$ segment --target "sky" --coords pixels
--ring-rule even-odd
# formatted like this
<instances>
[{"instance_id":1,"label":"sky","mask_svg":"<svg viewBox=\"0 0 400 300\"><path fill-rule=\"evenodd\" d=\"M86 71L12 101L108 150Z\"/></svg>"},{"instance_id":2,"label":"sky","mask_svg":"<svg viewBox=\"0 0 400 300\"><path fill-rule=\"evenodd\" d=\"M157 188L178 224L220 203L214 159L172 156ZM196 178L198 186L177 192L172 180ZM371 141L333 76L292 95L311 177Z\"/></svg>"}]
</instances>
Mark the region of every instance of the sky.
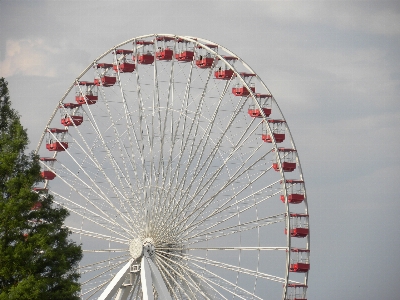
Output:
<instances>
[{"instance_id":1,"label":"sky","mask_svg":"<svg viewBox=\"0 0 400 300\"><path fill-rule=\"evenodd\" d=\"M12 1L0 0L0 75L8 80L12 105L21 114L21 122L28 130L31 150L35 149L41 133L57 103L74 80L94 59L115 45L134 37L152 33L168 33L205 38L224 46L238 55L256 71L274 95L286 118L298 150L306 183L310 216L311 246L308 299L394 299L398 297L399 255L400 200L398 195L400 107L400 3L396 1L151 1Z\"/></svg>"}]
</instances>

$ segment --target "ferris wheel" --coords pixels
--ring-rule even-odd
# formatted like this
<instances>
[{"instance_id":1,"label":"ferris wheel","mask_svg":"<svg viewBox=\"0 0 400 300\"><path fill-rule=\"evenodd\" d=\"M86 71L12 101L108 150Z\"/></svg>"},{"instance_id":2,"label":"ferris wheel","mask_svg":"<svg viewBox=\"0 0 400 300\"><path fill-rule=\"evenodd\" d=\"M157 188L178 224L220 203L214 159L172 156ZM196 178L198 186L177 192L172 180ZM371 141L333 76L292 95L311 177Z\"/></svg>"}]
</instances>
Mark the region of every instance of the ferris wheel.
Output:
<instances>
[{"instance_id":1,"label":"ferris wheel","mask_svg":"<svg viewBox=\"0 0 400 300\"><path fill-rule=\"evenodd\" d=\"M35 188L39 192L47 191L53 195L55 203L69 209L70 215L66 221L74 240L82 245L84 256L79 267L82 299L306 299L310 252L307 197L298 153L287 123L274 97L260 78L241 58L222 46L201 38L164 34L151 34L130 39L112 48L94 60L76 79L56 106L43 132L36 151L41 157L44 186Z\"/></svg>"}]
</instances>

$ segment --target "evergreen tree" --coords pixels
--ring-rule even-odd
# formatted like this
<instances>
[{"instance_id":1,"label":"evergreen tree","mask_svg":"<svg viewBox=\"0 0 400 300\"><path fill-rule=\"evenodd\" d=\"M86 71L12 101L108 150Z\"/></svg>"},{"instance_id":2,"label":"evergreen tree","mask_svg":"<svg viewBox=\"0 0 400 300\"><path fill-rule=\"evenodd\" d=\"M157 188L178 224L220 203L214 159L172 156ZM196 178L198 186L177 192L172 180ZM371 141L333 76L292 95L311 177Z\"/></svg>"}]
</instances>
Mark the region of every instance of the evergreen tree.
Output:
<instances>
[{"instance_id":1,"label":"evergreen tree","mask_svg":"<svg viewBox=\"0 0 400 300\"><path fill-rule=\"evenodd\" d=\"M18 113L11 106L7 83L4 78L0 78L0 300L7 299L42 299L78 299L79 285L78 280L77 265L82 256L81 248L69 239L69 230L62 225L68 214L68 210L53 205L52 196L45 193L41 195L33 191L32 187L42 181L40 174L40 164L37 156L32 153L28 155L25 154L28 143L27 131L21 125Z\"/></svg>"}]
</instances>

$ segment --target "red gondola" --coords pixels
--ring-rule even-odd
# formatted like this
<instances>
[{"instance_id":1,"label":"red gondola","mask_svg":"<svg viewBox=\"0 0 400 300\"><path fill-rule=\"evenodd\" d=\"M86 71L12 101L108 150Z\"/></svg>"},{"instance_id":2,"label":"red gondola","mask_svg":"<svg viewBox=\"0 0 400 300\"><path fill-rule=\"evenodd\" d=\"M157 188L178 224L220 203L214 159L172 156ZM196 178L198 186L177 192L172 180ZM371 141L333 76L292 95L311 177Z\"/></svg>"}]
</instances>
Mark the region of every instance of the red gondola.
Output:
<instances>
[{"instance_id":1,"label":"red gondola","mask_svg":"<svg viewBox=\"0 0 400 300\"><path fill-rule=\"evenodd\" d=\"M172 60L173 56L173 50L172 50L168 48L163 48L159 47L159 49L156 53L156 56L157 60L163 60L167 61Z\"/></svg>"},{"instance_id":2,"label":"red gondola","mask_svg":"<svg viewBox=\"0 0 400 300\"><path fill-rule=\"evenodd\" d=\"M61 124L65 126L78 126L82 124L83 120L83 116L79 109L81 106L81 104L69 103L64 103L60 106L62 118L61 119Z\"/></svg>"},{"instance_id":3,"label":"red gondola","mask_svg":"<svg viewBox=\"0 0 400 300\"><path fill-rule=\"evenodd\" d=\"M98 99L97 92L97 88L94 83L94 82L81 81L81 82L76 83L76 94L75 98L77 103L83 105L81 104L86 104L90 105L96 103Z\"/></svg>"},{"instance_id":4,"label":"red gondola","mask_svg":"<svg viewBox=\"0 0 400 300\"><path fill-rule=\"evenodd\" d=\"M291 250L294 254L291 255L291 262L289 270L291 272L301 273L305 273L309 271L310 270L309 257L310 250L306 249L292 248Z\"/></svg>"},{"instance_id":5,"label":"red gondola","mask_svg":"<svg viewBox=\"0 0 400 300\"><path fill-rule=\"evenodd\" d=\"M291 213L290 216L291 221L290 224L290 233L291 237L303 238L308 236L309 232L308 223L308 214L297 214ZM288 231L286 227L285 229L285 233L286 235Z\"/></svg>"},{"instance_id":6,"label":"red gondola","mask_svg":"<svg viewBox=\"0 0 400 300\"><path fill-rule=\"evenodd\" d=\"M227 66L224 61L220 60L218 63L219 65L214 73L215 78L218 79L227 80L231 79L234 75L234 71L228 67ZM232 61L231 66L237 59L237 57L231 56L223 56L224 59L228 61Z\"/></svg>"},{"instance_id":7,"label":"red gondola","mask_svg":"<svg viewBox=\"0 0 400 300\"><path fill-rule=\"evenodd\" d=\"M120 73L132 73L135 69L135 65L132 59L127 57L127 55L129 55L133 54L133 50L117 49L115 51L115 55L119 55L119 58L117 58L117 63L113 63L113 70L118 73L118 68Z\"/></svg>"},{"instance_id":8,"label":"red gondola","mask_svg":"<svg viewBox=\"0 0 400 300\"><path fill-rule=\"evenodd\" d=\"M305 198L304 181L302 180L287 179L286 182L286 187L287 197L288 203L294 204L298 204L304 201ZM280 196L281 202L285 203L284 187L283 186L282 193Z\"/></svg>"},{"instance_id":9,"label":"red gondola","mask_svg":"<svg viewBox=\"0 0 400 300\"><path fill-rule=\"evenodd\" d=\"M296 169L296 152L298 152L294 149L284 148L278 148L277 150L277 154L280 157L282 170L286 172L291 172ZM273 167L275 171L280 171L280 165L279 167L278 156L276 160L273 164L272 167Z\"/></svg>"},{"instance_id":10,"label":"red gondola","mask_svg":"<svg viewBox=\"0 0 400 300\"><path fill-rule=\"evenodd\" d=\"M209 68L213 65L214 61L214 54L210 53L209 50L208 50L202 46L198 45L197 48L199 49L198 52L196 62L196 66L200 68ZM209 47L207 48L213 49L218 48L218 46L213 44L205 44L204 46Z\"/></svg>"},{"instance_id":11,"label":"red gondola","mask_svg":"<svg viewBox=\"0 0 400 300\"><path fill-rule=\"evenodd\" d=\"M285 298L285 300L307 300L306 295L307 285L303 284L297 284L289 283L287 286L287 294Z\"/></svg>"},{"instance_id":12,"label":"red gondola","mask_svg":"<svg viewBox=\"0 0 400 300\"><path fill-rule=\"evenodd\" d=\"M152 52L149 50L151 50L149 46L154 44L154 42L148 41L138 40L137 42L136 40L136 45L140 45L144 46L138 49L137 58L137 63L146 65L151 64L154 62L154 56Z\"/></svg>"},{"instance_id":13,"label":"red gondola","mask_svg":"<svg viewBox=\"0 0 400 300\"><path fill-rule=\"evenodd\" d=\"M116 81L116 76L111 74L110 72L113 68L113 64L105 63L99 63L94 66L94 67L101 70L99 77L94 79L94 84L97 86L109 87L115 85Z\"/></svg>"},{"instance_id":14,"label":"red gondola","mask_svg":"<svg viewBox=\"0 0 400 300\"><path fill-rule=\"evenodd\" d=\"M48 128L47 133L48 133L46 141L46 148L50 151L65 151L68 147L68 143L66 140L66 136L65 136L68 131L67 129Z\"/></svg>"},{"instance_id":15,"label":"red gondola","mask_svg":"<svg viewBox=\"0 0 400 300\"><path fill-rule=\"evenodd\" d=\"M263 129L262 139L263 141L268 143L272 143L274 138L276 143L280 143L284 141L285 137L285 125L286 121L284 120L277 120L269 119L268 122L270 125L272 131L272 135L267 131L266 125Z\"/></svg>"},{"instance_id":16,"label":"red gondola","mask_svg":"<svg viewBox=\"0 0 400 300\"><path fill-rule=\"evenodd\" d=\"M192 42L187 41L182 39L178 39L177 41L178 43L177 48L177 52L175 55L175 59L179 61L180 62L189 62L193 60L194 58L194 51L193 47Z\"/></svg>"},{"instance_id":17,"label":"red gondola","mask_svg":"<svg viewBox=\"0 0 400 300\"><path fill-rule=\"evenodd\" d=\"M49 169L41 171L41 177L46 180L53 180L56 176L55 172ZM53 168L54 164L54 163L56 160L55 158L43 157L41 157L40 160L41 161L48 167L46 168Z\"/></svg>"}]
</instances>

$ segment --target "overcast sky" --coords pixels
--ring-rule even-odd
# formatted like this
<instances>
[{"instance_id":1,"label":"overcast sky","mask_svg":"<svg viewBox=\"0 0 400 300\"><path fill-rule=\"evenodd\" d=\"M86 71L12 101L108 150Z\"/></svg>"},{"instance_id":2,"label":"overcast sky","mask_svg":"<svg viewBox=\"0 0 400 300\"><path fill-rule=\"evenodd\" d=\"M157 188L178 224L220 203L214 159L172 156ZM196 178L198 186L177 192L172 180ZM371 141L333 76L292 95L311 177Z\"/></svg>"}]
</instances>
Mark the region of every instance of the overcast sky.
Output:
<instances>
[{"instance_id":1,"label":"overcast sky","mask_svg":"<svg viewBox=\"0 0 400 300\"><path fill-rule=\"evenodd\" d=\"M34 149L52 111L69 86L91 61L113 46L133 37L151 33L168 33L202 37L222 45L236 53L257 72L275 96L288 122L299 152L307 187L311 230L311 268L309 282L308 299L397 299L400 274L399 254L400 202L398 183L400 114L400 1L394 1L121 1L0 1L0 74L8 81L13 106L20 112L23 125L27 128L31 142L30 149Z\"/></svg>"}]
</instances>

